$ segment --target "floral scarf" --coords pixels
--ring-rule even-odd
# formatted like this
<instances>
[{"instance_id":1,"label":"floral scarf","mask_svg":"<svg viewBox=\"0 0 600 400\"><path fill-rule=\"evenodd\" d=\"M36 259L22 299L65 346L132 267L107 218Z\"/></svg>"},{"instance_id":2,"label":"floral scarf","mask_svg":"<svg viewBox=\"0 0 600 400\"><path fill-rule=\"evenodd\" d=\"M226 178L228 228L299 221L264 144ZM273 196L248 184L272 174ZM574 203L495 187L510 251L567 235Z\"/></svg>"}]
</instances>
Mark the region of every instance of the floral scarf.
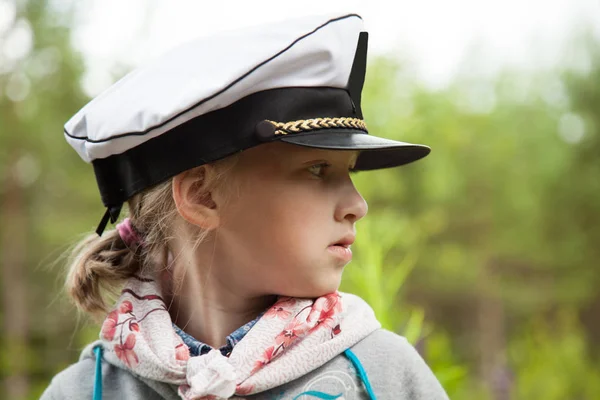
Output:
<instances>
[{"instance_id":1,"label":"floral scarf","mask_svg":"<svg viewBox=\"0 0 600 400\"><path fill-rule=\"evenodd\" d=\"M361 299L351 294L336 292L314 299L305 299L281 297L265 313L247 334L234 348L229 357L224 357L218 349L197 357L190 357L188 348L174 330L171 319L157 285L152 279L136 277L130 279L123 290L115 308L109 313L103 324L100 336L103 343L105 360L145 378L178 385L180 397L187 400L198 399L206 400L227 399L234 395L248 395L261 392L294 380L323 365L380 327L371 308Z\"/></svg>"}]
</instances>

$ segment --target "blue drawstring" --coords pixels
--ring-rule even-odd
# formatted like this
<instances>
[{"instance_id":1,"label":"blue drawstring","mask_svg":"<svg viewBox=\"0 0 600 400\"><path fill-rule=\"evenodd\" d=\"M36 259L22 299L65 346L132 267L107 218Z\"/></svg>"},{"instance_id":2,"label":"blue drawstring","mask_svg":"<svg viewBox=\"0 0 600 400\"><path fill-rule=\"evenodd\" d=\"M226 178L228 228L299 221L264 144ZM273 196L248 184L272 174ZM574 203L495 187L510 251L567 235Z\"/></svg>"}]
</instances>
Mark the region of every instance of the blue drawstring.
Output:
<instances>
[{"instance_id":1,"label":"blue drawstring","mask_svg":"<svg viewBox=\"0 0 600 400\"><path fill-rule=\"evenodd\" d=\"M360 378L365 386L370 400L376 400L376 397L369 382L367 374L357 356L348 348L344 353L346 356L352 363L357 370Z\"/></svg>"},{"instance_id":2,"label":"blue drawstring","mask_svg":"<svg viewBox=\"0 0 600 400\"><path fill-rule=\"evenodd\" d=\"M293 398L293 400L297 400L302 396L310 396L315 397L319 399L326 400L335 400L342 396L342 394L335 395L331 395L326 393L315 391L309 391L301 393Z\"/></svg>"},{"instance_id":3,"label":"blue drawstring","mask_svg":"<svg viewBox=\"0 0 600 400\"><path fill-rule=\"evenodd\" d=\"M96 357L95 373L95 377L93 393L93 400L102 400L102 358L103 349L101 345L97 345L99 346L94 347L93 351Z\"/></svg>"},{"instance_id":4,"label":"blue drawstring","mask_svg":"<svg viewBox=\"0 0 600 400\"><path fill-rule=\"evenodd\" d=\"M103 350L100 344L93 349L96 358L95 377L93 393L93 400L102 400L102 356ZM377 400L371 386L366 372L357 356L348 348L344 353L346 356L352 363L357 370L360 378L366 389L370 400ZM312 392L303 392L301 395L308 395L324 399L336 399L341 395L328 395L323 393L310 391Z\"/></svg>"},{"instance_id":5,"label":"blue drawstring","mask_svg":"<svg viewBox=\"0 0 600 400\"><path fill-rule=\"evenodd\" d=\"M365 387L369 396L369 400L376 400L376 397L369 382L367 374L357 356L348 348L344 353L346 357L350 360L357 371L359 376ZM326 400L333 400L337 399L342 396L342 394L334 395L327 394L322 392L314 391L309 391L298 394L293 400L297 400L302 396L310 396Z\"/></svg>"}]
</instances>

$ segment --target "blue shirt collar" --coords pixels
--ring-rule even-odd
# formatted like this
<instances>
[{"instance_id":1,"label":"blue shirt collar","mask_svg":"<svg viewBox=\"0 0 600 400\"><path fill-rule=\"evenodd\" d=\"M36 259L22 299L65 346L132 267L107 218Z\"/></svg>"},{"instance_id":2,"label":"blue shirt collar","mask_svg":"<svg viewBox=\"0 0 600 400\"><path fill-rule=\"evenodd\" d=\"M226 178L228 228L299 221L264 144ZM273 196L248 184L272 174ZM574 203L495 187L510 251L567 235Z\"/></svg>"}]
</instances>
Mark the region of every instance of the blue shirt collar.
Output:
<instances>
[{"instance_id":1,"label":"blue shirt collar","mask_svg":"<svg viewBox=\"0 0 600 400\"><path fill-rule=\"evenodd\" d=\"M255 319L245 324L226 337L226 344L218 350L225 356L229 356L235 345L243 339L243 338L262 316L265 312L261 312ZM173 323L174 331L181 337L183 341L188 347L190 351L190 356L196 356L205 354L212 350L212 347L198 340L184 331Z\"/></svg>"}]
</instances>

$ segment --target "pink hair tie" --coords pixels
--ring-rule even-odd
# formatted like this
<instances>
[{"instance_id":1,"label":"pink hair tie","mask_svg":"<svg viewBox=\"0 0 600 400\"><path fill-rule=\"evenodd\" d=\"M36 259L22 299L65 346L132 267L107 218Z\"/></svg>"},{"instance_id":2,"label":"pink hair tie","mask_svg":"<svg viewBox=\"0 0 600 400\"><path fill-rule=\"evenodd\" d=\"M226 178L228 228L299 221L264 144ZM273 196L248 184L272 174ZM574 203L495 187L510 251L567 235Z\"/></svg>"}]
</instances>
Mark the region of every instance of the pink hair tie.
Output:
<instances>
[{"instance_id":1,"label":"pink hair tie","mask_svg":"<svg viewBox=\"0 0 600 400\"><path fill-rule=\"evenodd\" d=\"M117 224L116 228L118 231L121 238L128 248L132 250L136 250L139 246L143 245L143 241L141 240L140 236L136 231L132 225L130 218L129 217L124 219L121 223Z\"/></svg>"}]
</instances>

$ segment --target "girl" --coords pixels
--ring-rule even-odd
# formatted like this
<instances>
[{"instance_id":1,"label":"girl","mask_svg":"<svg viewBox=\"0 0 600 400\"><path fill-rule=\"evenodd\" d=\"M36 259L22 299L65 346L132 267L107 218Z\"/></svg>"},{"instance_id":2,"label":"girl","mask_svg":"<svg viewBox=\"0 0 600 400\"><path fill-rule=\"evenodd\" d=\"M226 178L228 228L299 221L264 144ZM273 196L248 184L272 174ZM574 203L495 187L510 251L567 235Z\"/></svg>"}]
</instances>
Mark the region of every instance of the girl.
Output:
<instances>
[{"instance_id":1,"label":"girl","mask_svg":"<svg viewBox=\"0 0 600 400\"><path fill-rule=\"evenodd\" d=\"M106 212L95 234L78 244L66 283L69 294L83 311L104 317L99 341L85 348L79 362L54 377L42 399L230 399L443 399L447 396L427 366L405 339L381 328L369 306L358 297L337 291L344 267L351 261L356 222L367 214L367 205L350 180L350 172L398 166L420 159L430 152L426 146L398 142L369 135L362 117L361 95L366 65L367 36L359 16L352 14L302 18L189 42L147 66L130 73L79 111L65 126L65 137L85 161L92 162ZM104 289L122 288L119 299L108 313ZM103 233L109 220L115 223L126 201L129 215L113 230Z\"/></svg>"}]
</instances>

